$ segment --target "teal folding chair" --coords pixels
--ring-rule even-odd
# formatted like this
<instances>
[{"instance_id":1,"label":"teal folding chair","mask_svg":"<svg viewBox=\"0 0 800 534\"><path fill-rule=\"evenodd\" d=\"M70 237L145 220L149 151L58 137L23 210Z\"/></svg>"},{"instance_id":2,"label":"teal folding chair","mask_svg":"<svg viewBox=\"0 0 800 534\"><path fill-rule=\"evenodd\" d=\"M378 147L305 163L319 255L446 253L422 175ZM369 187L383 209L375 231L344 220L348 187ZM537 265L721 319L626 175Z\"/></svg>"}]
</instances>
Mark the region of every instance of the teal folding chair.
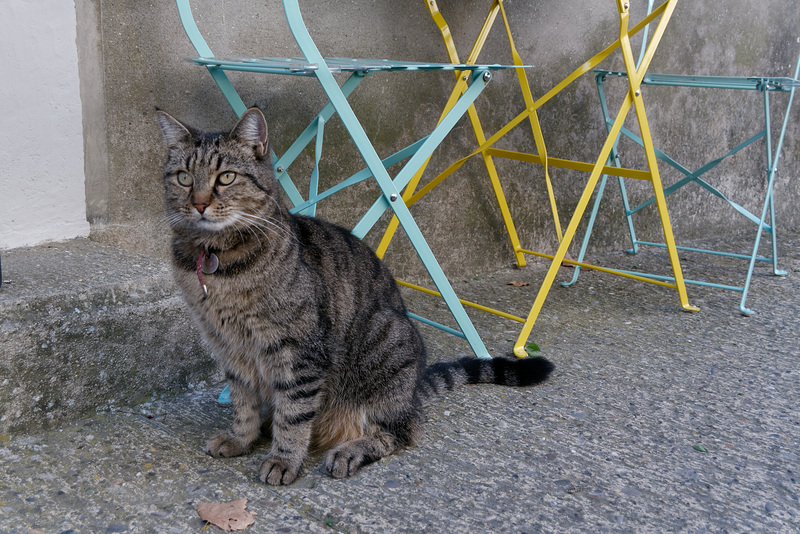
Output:
<instances>
[{"instance_id":1,"label":"teal folding chair","mask_svg":"<svg viewBox=\"0 0 800 534\"><path fill-rule=\"evenodd\" d=\"M764 76L744 77L645 74L642 85L703 88L719 90L747 90L761 93L763 102L764 128L739 144L724 155L709 162L693 172L657 148L655 156L685 176L664 190L666 198L683 187L693 183L726 202L738 213L756 225L757 229L751 254L741 254L689 247L677 246L678 250L696 252L749 260L748 268L743 285L736 286L689 279L683 280L688 284L742 292L739 308L744 315L751 315L755 312L745 306L756 262L771 262L774 275L783 276L788 273L778 268L777 235L775 228L774 185L778 162L790 116L795 90L800 84L800 59L799 55L793 78ZM703 180L702 176L728 158L760 139L765 139L767 185L759 217L725 195L707 181ZM632 245L628 253L637 254L640 245L666 248L665 244L638 240L632 216L656 201L653 197L631 209L623 177L618 177L624 210ZM777 92L789 93L777 144L773 149L771 125L770 94ZM597 70L595 79L602 113L607 129L614 123L607 109L604 85L609 78L626 77L625 73L606 70ZM601 180L577 261L583 263L608 176L603 176ZM767 257L758 254L762 236L765 231L771 236L771 254ZM616 142L609 158L609 165L621 167L619 153ZM624 127L620 133L641 146L641 138ZM661 280L674 280L670 277L637 272L638 275ZM567 286L577 282L581 268L576 266L571 281L561 284ZM649 0L650 10L653 0Z\"/></svg>"},{"instance_id":2,"label":"teal folding chair","mask_svg":"<svg viewBox=\"0 0 800 534\"><path fill-rule=\"evenodd\" d=\"M284 12L294 38L303 54L302 58L259 57L255 58L219 58L214 56L195 23L188 0L176 0L180 18L187 35L200 57L190 60L207 69L238 116L247 110L225 72L229 71L309 77L321 85L329 101L306 129L282 156L273 158L278 179L293 205L292 211L313 215L318 202L345 188L369 179L375 179L382 193L351 231L360 238L367 234L386 210L391 209L399 220L407 236L457 323L459 331L411 313L414 318L465 339L478 357L489 357L488 352L403 200L400 193L491 80L493 71L518 67L514 66L435 63L322 57L304 23L297 0L283 0ZM347 99L352 92L367 76L376 71L388 72L459 71L470 81L470 86L429 135L382 160L378 155ZM319 191L319 163L322 152L324 125L334 114L338 115L366 164L366 168L325 191ZM288 168L311 142L315 142L314 148L316 165L312 171L308 195L304 198L289 176ZM388 167L407 161L393 179L388 173ZM349 78L340 86L334 78L334 73L350 73Z\"/></svg>"}]
</instances>

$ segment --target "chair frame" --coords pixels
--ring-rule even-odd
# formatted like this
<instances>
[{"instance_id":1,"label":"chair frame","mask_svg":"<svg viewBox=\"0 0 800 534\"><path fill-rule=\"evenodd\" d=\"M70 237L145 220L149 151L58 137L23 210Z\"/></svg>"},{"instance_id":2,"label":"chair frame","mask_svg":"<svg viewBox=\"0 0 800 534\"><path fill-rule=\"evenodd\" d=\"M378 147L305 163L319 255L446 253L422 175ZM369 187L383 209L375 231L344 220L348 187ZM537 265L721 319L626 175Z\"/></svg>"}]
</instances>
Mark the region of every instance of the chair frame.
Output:
<instances>
[{"instance_id":1,"label":"chair frame","mask_svg":"<svg viewBox=\"0 0 800 534\"><path fill-rule=\"evenodd\" d=\"M642 79L642 85L727 90L741 90L762 93L764 128L739 144L724 155L708 162L693 172L660 150L656 149L656 157L685 176L663 191L666 198L684 187L693 183L730 205L734 210L757 226L752 252L745 254L678 246L678 250L749 260L743 285L737 286L690 279L685 279L685 283L694 285L741 292L739 311L748 316L755 313L746 303L756 262L770 262L775 276L785 276L787 272L778 268L777 233L775 228L774 185L780 155L791 112L795 90L800 84L800 54L796 64L793 78L765 76L744 77L648 74ZM701 177L722 162L763 137L765 141L766 163L766 190L759 217L729 198ZM628 252L632 254L638 253L640 245L664 248L665 244L639 240L636 236L633 215L655 202L654 196L631 209L623 177L618 175L618 180L627 224L632 245ZM773 151L770 94L778 92L789 93L777 142ZM595 70L595 79L601 110L606 127L610 131L612 123L608 110L604 87L608 78L626 78L626 73L604 70ZM601 180L578 257L578 261L582 262L585 256L608 176L604 175ZM609 165L621 166L617 146L619 136L623 135L641 146L641 138L623 127L610 154ZM763 256L758 253L764 231L771 235L771 256ZM571 280L562 284L567 286L577 282L580 272L579 265L575 270ZM637 273L654 279L667 280L671 278L653 274ZM653 0L649 0L648 10L652 9Z\"/></svg>"},{"instance_id":2,"label":"chair frame","mask_svg":"<svg viewBox=\"0 0 800 534\"><path fill-rule=\"evenodd\" d=\"M303 58L216 58L195 23L188 0L176 0L180 18L187 35L200 57L190 60L207 69L237 115L241 116L246 108L227 76L226 71L237 71L310 77L316 79L326 94L329 102L283 156L273 158L278 179L293 205L292 211L314 215L317 202L345 188L370 178L375 180L381 191L381 195L352 230L355 236L364 237L388 208L392 210L457 323L459 331L414 314L408 314L414 318L465 339L478 357L491 357L418 227L400 193L492 79L492 72L518 66L423 63L398 61L331 58L323 58L306 27L297 0L282 0L285 15L293 36L302 53ZM467 88L450 106L437 126L429 135L383 160L378 155L346 98L366 76L376 71L458 71ZM325 191L318 191L319 166L312 171L308 196L304 199L289 177L288 167L306 147L315 140L315 160L318 164L321 156L324 125L335 113L339 116L366 164L365 169ZM393 179L388 173L387 168L407 159L401 171ZM349 72L350 76L340 87L333 74L339 72Z\"/></svg>"},{"instance_id":3,"label":"chair frame","mask_svg":"<svg viewBox=\"0 0 800 534\"><path fill-rule=\"evenodd\" d=\"M689 302L675 244L641 91L642 81L678 1L666 0L637 24L630 28L629 4L627 0L616 0L619 17L618 39L579 67L539 99L533 98L524 72L518 72L520 86L527 108L487 139L473 108L468 112L479 146L473 152L457 161L417 191L410 185L403 196L407 204L412 205L451 175L472 157L482 154L519 267L525 265L524 255L531 255L552 260L528 316L524 318L481 307L485 310L524 323L514 346L513 353L519 357L527 356L526 343L560 267L566 263L670 288L677 290L681 307L688 311L698 311ZM670 280L659 280L620 270L607 268L567 259L566 254L592 195L601 177L607 174L650 181L659 213L673 275ZM629 91L612 123L599 156L594 163L568 160L548 156L536 111L577 79L590 71L618 49L622 53L629 87ZM559 244L555 254L547 254L522 248L493 163L493 156L539 164L545 168L545 180ZM635 113L642 135L648 170L626 169L607 165L610 152L631 108ZM548 169L556 167L588 172L590 176L568 225L563 233ZM531 125L538 154L497 149L492 145L526 119ZM503 7L503 0L494 0L467 62L476 61L496 17L500 13L505 26L515 65L522 62L514 45L507 15ZM458 62L451 34L434 0L428 0L427 4L433 18L439 28L451 61ZM631 37L644 30L657 18L658 22L637 66L634 61L630 41ZM378 251L383 252L391 239L390 226ZM463 89L457 84L451 94L451 99Z\"/></svg>"}]
</instances>

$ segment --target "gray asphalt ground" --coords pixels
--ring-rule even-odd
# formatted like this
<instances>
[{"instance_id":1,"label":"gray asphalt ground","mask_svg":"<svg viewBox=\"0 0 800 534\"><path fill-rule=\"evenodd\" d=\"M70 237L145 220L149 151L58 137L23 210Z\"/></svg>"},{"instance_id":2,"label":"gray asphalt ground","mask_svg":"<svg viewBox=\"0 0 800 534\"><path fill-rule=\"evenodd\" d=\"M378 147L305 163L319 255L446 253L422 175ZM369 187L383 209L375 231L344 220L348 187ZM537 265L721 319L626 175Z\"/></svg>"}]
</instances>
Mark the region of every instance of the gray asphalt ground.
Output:
<instances>
[{"instance_id":1,"label":"gray asphalt ground","mask_svg":"<svg viewBox=\"0 0 800 534\"><path fill-rule=\"evenodd\" d=\"M211 459L201 451L207 438L230 423L231 410L214 402L223 384L210 384L172 397L112 411L106 409L60 429L13 436L0 442L0 533L215 532L218 528L205 525L194 509L200 503L246 499L256 522L245 532L656 532L800 532L800 416L798 410L800 299L800 242L795 234L782 235L782 266L790 274L775 278L764 265L758 267L748 303L757 313L747 318L738 313L739 293L690 286L690 300L702 310L691 314L680 309L675 291L594 272L584 273L576 287L554 288L530 338L557 367L548 384L522 390L492 386L467 387L428 407L427 437L419 447L400 451L345 480L333 480L320 471L321 457L311 457L302 478L290 487L272 488L258 482L255 474L269 443L250 456L225 460ZM507 269L453 282L458 292L467 298L525 315L546 267L538 262L523 270ZM687 276L740 284L746 266L740 261L683 254ZM519 324L477 312L474 321L493 354L508 354ZM433 360L452 358L470 351L464 342L428 327L422 327ZM596 259L604 264L642 270L666 265L666 254L652 250L638 255L608 254ZM442 303L421 294L409 294L410 308L443 317ZM744 250L747 242L730 238L716 245ZM511 280L532 284L521 287L506 285Z\"/></svg>"}]
</instances>

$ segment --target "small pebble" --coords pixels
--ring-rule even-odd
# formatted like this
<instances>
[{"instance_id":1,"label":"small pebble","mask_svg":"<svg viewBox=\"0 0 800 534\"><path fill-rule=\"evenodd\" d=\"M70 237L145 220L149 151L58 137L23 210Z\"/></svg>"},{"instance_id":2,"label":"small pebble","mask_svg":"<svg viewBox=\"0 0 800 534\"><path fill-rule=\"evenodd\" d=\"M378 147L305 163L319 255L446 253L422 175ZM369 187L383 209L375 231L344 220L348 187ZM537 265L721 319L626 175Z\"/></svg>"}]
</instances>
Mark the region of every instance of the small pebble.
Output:
<instances>
[{"instance_id":1,"label":"small pebble","mask_svg":"<svg viewBox=\"0 0 800 534\"><path fill-rule=\"evenodd\" d=\"M769 513L773 513L776 509L775 505L773 503L769 502L767 502L765 506L765 510Z\"/></svg>"}]
</instances>

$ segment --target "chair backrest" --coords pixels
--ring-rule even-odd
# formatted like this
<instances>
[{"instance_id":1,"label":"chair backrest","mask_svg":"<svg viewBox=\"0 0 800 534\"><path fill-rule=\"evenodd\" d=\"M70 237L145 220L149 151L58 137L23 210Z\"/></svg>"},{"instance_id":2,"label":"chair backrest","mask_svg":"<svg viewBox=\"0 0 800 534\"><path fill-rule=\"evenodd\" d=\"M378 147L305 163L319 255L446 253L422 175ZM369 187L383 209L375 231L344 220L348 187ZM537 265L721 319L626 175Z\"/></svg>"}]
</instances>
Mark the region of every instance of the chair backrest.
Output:
<instances>
[{"instance_id":1,"label":"chair backrest","mask_svg":"<svg viewBox=\"0 0 800 534\"><path fill-rule=\"evenodd\" d=\"M189 0L176 0L177 7L180 19L184 29L190 41L196 50L199 56L205 58L213 58L214 55L199 30L194 19L189 2Z\"/></svg>"},{"instance_id":2,"label":"chair backrest","mask_svg":"<svg viewBox=\"0 0 800 534\"><path fill-rule=\"evenodd\" d=\"M648 43L649 27L649 23L644 29L642 33L642 44L640 50L639 56L636 63L637 68L641 63L644 57L647 41ZM647 0L647 10L646 15L649 15L652 11L654 0Z\"/></svg>"},{"instance_id":3,"label":"chair backrest","mask_svg":"<svg viewBox=\"0 0 800 534\"><path fill-rule=\"evenodd\" d=\"M176 0L176 4L178 9L180 19L187 36L200 57L203 58L215 58L213 53L200 32L193 17L190 5L188 0ZM243 102L223 70L213 66L207 66L207 69L230 104L237 116L241 117L248 108Z\"/></svg>"}]
</instances>

